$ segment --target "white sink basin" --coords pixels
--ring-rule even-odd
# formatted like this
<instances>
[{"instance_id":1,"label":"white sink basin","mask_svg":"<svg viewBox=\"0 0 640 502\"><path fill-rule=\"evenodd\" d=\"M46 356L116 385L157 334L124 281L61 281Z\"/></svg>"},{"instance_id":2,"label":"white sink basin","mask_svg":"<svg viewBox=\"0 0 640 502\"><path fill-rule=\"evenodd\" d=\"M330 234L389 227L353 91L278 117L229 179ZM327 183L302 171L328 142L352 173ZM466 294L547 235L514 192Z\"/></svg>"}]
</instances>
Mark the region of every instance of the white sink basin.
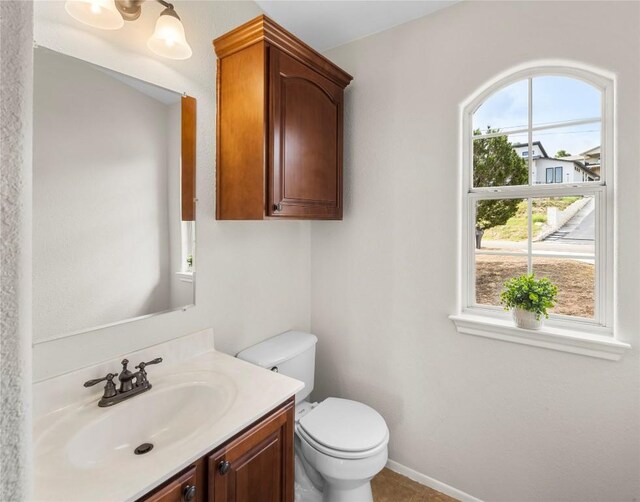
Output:
<instances>
[{"instance_id":1,"label":"white sink basin","mask_svg":"<svg viewBox=\"0 0 640 502\"><path fill-rule=\"evenodd\" d=\"M134 455L134 449L143 443L153 443L154 450L164 448L178 441L183 441L226 411L231 402L232 394L228 386L217 378L215 383L199 380L185 383L162 386L154 385L151 390L104 410L96 419L88 423L71 437L67 447L68 460L77 467L90 468L102 463L117 461L119 457Z\"/></svg>"},{"instance_id":2,"label":"white sink basin","mask_svg":"<svg viewBox=\"0 0 640 502\"><path fill-rule=\"evenodd\" d=\"M156 458L177 446L183 445L204 428L212 426L229 408L235 399L236 391L233 381L223 374L209 371L185 372L152 379L152 389L108 408L98 408L97 400L55 413L60 416L37 441L35 453L42 461L63 463L72 468L86 470L102 468L107 465L138 466L146 459ZM143 455L134 455L134 449L144 443L153 443L153 449Z\"/></svg>"}]
</instances>

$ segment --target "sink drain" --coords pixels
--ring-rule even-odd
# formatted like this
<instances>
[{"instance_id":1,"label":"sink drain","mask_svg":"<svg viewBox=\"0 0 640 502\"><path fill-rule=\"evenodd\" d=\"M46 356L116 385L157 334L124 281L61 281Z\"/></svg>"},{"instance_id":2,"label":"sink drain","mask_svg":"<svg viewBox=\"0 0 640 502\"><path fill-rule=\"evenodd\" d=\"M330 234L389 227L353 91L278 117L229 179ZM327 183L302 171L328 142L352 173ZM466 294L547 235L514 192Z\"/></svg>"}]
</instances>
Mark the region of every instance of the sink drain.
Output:
<instances>
[{"instance_id":1,"label":"sink drain","mask_svg":"<svg viewBox=\"0 0 640 502\"><path fill-rule=\"evenodd\" d=\"M142 455L147 453L151 451L154 447L154 445L150 443L144 443L135 448L134 453L137 455Z\"/></svg>"}]
</instances>

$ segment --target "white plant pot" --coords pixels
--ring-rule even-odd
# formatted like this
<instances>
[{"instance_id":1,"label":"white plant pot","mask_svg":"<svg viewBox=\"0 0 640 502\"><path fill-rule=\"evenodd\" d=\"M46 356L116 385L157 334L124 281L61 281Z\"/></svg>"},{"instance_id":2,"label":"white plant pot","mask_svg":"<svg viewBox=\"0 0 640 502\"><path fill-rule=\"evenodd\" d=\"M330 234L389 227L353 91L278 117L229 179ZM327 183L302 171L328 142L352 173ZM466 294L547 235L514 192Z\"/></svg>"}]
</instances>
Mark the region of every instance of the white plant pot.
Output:
<instances>
[{"instance_id":1,"label":"white plant pot","mask_svg":"<svg viewBox=\"0 0 640 502\"><path fill-rule=\"evenodd\" d=\"M543 324L544 317L541 315L539 319L536 319L536 314L519 308L513 308L512 313L514 321L517 327L525 329L537 330L541 328Z\"/></svg>"}]
</instances>

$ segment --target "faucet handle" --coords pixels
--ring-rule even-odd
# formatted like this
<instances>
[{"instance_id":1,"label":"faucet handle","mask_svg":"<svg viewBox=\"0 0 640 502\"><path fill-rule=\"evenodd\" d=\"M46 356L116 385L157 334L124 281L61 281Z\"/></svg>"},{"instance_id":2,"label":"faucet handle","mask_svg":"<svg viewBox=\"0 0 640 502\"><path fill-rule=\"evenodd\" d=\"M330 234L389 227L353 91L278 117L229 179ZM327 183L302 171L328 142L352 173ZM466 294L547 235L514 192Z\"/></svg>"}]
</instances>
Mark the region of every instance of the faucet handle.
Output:
<instances>
[{"instance_id":1,"label":"faucet handle","mask_svg":"<svg viewBox=\"0 0 640 502\"><path fill-rule=\"evenodd\" d=\"M107 383L112 382L113 378L118 375L111 373L109 373L104 377L87 381L84 383L84 387L90 387L95 385L103 381L107 380L109 382Z\"/></svg>"},{"instance_id":2,"label":"faucet handle","mask_svg":"<svg viewBox=\"0 0 640 502\"><path fill-rule=\"evenodd\" d=\"M84 387L90 387L98 383L106 380L107 382L104 388L103 396L101 401L115 396L117 395L116 387L113 380L117 375L113 373L108 373L105 377L97 379L90 380L84 383Z\"/></svg>"},{"instance_id":3,"label":"faucet handle","mask_svg":"<svg viewBox=\"0 0 640 502\"><path fill-rule=\"evenodd\" d=\"M143 362L139 363L140 364L135 367L137 369L144 370L144 368L148 365L158 364L162 362L164 360L161 358L157 358L147 362Z\"/></svg>"}]
</instances>

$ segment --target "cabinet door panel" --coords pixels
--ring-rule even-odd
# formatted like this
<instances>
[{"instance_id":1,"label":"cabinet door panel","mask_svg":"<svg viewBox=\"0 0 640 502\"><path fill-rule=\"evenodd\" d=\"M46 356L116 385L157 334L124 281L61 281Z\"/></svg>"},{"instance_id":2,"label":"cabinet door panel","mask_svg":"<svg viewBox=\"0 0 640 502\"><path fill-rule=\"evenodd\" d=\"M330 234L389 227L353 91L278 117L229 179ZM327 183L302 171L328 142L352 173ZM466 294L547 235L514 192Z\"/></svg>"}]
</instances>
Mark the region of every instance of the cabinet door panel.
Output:
<instances>
[{"instance_id":1,"label":"cabinet door panel","mask_svg":"<svg viewBox=\"0 0 640 502\"><path fill-rule=\"evenodd\" d=\"M305 65L276 49L270 48L270 89L271 97L270 130L272 150L269 160L270 178L268 211L271 216L341 218L342 214L341 192L342 188L342 123L343 89Z\"/></svg>"},{"instance_id":2,"label":"cabinet door panel","mask_svg":"<svg viewBox=\"0 0 640 502\"><path fill-rule=\"evenodd\" d=\"M209 500L213 502L293 502L293 402L286 406L236 439L209 458Z\"/></svg>"},{"instance_id":3,"label":"cabinet door panel","mask_svg":"<svg viewBox=\"0 0 640 502\"><path fill-rule=\"evenodd\" d=\"M201 458L196 464L184 472L155 490L150 494L143 497L139 502L203 502L206 500L205 495L206 485L204 477L205 464Z\"/></svg>"},{"instance_id":4,"label":"cabinet door panel","mask_svg":"<svg viewBox=\"0 0 640 502\"><path fill-rule=\"evenodd\" d=\"M282 461L281 450L282 438L279 431L267 437L265 442L248 451L246 455L236 460L234 470L235 476L236 502L250 502L254 501L277 502L282 500L282 487L280 481L282 474Z\"/></svg>"}]
</instances>

